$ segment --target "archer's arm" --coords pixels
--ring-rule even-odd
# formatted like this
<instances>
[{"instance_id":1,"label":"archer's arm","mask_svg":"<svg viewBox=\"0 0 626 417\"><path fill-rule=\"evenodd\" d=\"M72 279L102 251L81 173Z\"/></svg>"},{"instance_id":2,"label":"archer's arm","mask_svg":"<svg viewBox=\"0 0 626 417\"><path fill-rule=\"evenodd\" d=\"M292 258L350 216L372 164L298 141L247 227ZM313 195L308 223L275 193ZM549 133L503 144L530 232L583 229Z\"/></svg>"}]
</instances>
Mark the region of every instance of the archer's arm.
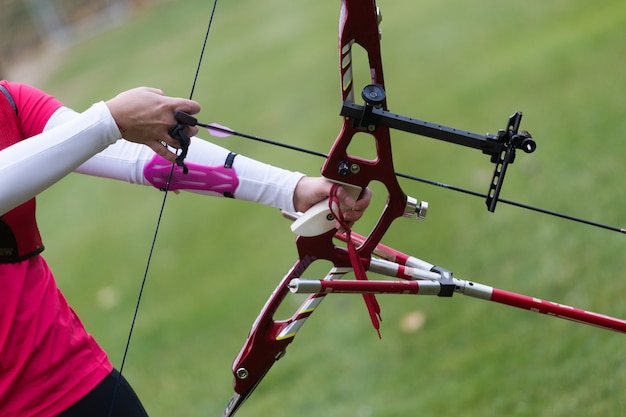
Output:
<instances>
[{"instance_id":1,"label":"archer's arm","mask_svg":"<svg viewBox=\"0 0 626 417\"><path fill-rule=\"evenodd\" d=\"M29 200L61 179L95 153L101 151L121 137L121 135L104 102L93 106L70 122L59 127L19 142L0 151L0 215Z\"/></svg>"},{"instance_id":2,"label":"archer's arm","mask_svg":"<svg viewBox=\"0 0 626 417\"><path fill-rule=\"evenodd\" d=\"M199 111L200 105L189 100L166 97L159 90L146 88L133 89L123 93L106 102L99 102L80 115L76 113L69 119L62 122L56 117L62 113L62 108L58 108L49 118L49 107L37 105L44 101L57 108L61 103L42 100L51 96L32 87L17 83L3 82L16 106L16 114L5 114L14 121L12 132L5 126L0 126L14 144L0 150L0 215L29 200L58 181L91 157L121 138L120 129L125 130L127 139L148 145L164 157L174 161L177 155L163 147L159 139L177 143L173 138L167 138L167 127L174 123L173 112L175 108L187 107L193 112ZM48 119L42 134L36 126L41 119Z\"/></svg>"},{"instance_id":3,"label":"archer's arm","mask_svg":"<svg viewBox=\"0 0 626 417\"><path fill-rule=\"evenodd\" d=\"M332 184L321 177L307 177L303 174L272 166L241 155L237 155L222 147L193 136L185 162L190 172L184 175L181 167L175 166L169 190L182 190L210 196L226 196L279 208L289 211L304 211L317 202L327 198ZM154 154L152 150L144 146L124 141L119 141L91 158L77 169L79 173L161 188L165 188L172 169L172 163ZM355 206L354 212L346 212L347 221L357 219L368 204L370 196L368 191ZM76 113L64 107L52 120L46 128L51 128L75 117ZM352 199L341 188L338 197ZM352 207L354 201L349 201L347 206Z\"/></svg>"}]
</instances>

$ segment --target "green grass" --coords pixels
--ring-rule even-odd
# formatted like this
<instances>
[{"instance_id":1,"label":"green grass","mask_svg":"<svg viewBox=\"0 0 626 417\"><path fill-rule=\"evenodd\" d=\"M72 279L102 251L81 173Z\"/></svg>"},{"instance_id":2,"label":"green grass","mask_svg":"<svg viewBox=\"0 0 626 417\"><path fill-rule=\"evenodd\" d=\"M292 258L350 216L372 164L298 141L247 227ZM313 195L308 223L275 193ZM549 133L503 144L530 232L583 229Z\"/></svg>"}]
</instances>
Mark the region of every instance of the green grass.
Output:
<instances>
[{"instance_id":1,"label":"green grass","mask_svg":"<svg viewBox=\"0 0 626 417\"><path fill-rule=\"evenodd\" d=\"M392 111L481 133L498 131L515 109L524 111L523 127L534 135L539 147L533 155L520 154L508 174L502 197L625 227L626 194L623 190L626 119L626 47L623 41L626 3L573 1L378 1L384 15L382 45L389 102ZM436 416L614 416L626 414L626 367L623 363L623 335L458 296L451 299L381 296L383 340L377 340L359 296L334 296L325 301L238 415L355 417ZM152 416L218 416L231 395L230 365L263 303L295 258L294 237L277 211L248 203L186 195L169 196L125 371ZM200 119L327 152L340 127L336 37L338 2L239 1L220 2L194 97L204 106ZM501 205L494 214L487 213L481 200L402 180L406 193L430 202L430 212L424 223L398 219L385 238L385 243L452 270L458 277L625 318L624 236ZM67 297L118 367L163 195L151 189L73 175L41 196L39 217L47 246L46 254ZM137 14L119 27L75 45L63 58L66 63L41 86L78 110L135 85L154 85L173 95L187 96L211 5L206 1L166 2ZM394 132L396 169L485 192L492 170L488 158L476 151ZM216 141L248 156L315 175L321 160L237 139ZM398 325L405 314L417 311L426 315L425 325L416 333L404 333ZM372 210L365 224L379 214Z\"/></svg>"}]
</instances>

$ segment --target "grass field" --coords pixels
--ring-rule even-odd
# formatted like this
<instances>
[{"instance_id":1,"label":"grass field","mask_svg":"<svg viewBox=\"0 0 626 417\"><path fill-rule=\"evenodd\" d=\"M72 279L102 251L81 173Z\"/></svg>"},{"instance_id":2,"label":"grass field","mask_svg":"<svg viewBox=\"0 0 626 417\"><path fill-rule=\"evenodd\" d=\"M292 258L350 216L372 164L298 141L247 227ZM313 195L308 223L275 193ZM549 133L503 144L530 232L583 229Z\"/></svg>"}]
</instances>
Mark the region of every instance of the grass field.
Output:
<instances>
[{"instance_id":1,"label":"grass field","mask_svg":"<svg viewBox=\"0 0 626 417\"><path fill-rule=\"evenodd\" d=\"M520 154L508 173L502 197L626 228L624 180L626 117L626 3L618 1L422 1L378 0L384 16L382 45L389 106L392 111L480 133L496 132L516 109L524 111L523 127L533 134L539 146L533 155ZM448 299L381 296L383 340L377 340L360 297L329 296L238 415L247 416L356 417L626 416L626 366L623 362L624 335L459 296ZM218 416L232 394L230 366L260 308L295 258L294 236L277 210L236 201L182 194L169 196L125 371L152 416ZM219 3L194 99L204 106L199 119L325 152L341 127L336 45L338 2L244 1ZM460 278L626 318L625 236L502 205L491 215L480 199L402 180L406 192L431 204L426 221L397 220L383 242L450 270ZM163 194L152 189L73 175L39 197L40 221L47 246L46 255L71 303L118 367ZM172 95L188 96L211 4L197 1L165 1L136 15L117 27L79 43L62 55L55 70L39 85L78 110L137 84L155 86ZM480 152L401 133L393 134L397 170L484 192L488 187L492 166ZM322 160L238 139L213 139L206 133L200 135L253 158L316 175ZM411 313L426 318L419 330L403 331L402 320ZM379 214L372 210L365 224Z\"/></svg>"}]
</instances>

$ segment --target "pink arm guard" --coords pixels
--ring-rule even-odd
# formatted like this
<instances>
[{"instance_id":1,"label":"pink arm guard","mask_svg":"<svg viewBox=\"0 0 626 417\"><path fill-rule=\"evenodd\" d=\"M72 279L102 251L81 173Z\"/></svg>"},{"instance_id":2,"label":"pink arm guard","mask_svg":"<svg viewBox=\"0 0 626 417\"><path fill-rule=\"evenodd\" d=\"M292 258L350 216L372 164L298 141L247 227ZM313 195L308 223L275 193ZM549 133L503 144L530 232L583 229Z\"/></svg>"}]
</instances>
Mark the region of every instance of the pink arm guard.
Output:
<instances>
[{"instance_id":1,"label":"pink arm guard","mask_svg":"<svg viewBox=\"0 0 626 417\"><path fill-rule=\"evenodd\" d=\"M232 165L235 155L230 153L224 166L209 166L192 163L185 163L189 171L184 175L182 167L175 165L172 172L172 163L161 157L156 155L148 162L144 168L144 176L153 186L162 190L166 189L168 180L171 171L172 175L169 187L169 191L184 190L200 190L214 192L229 197L234 198L234 193L239 183L236 172Z\"/></svg>"}]
</instances>

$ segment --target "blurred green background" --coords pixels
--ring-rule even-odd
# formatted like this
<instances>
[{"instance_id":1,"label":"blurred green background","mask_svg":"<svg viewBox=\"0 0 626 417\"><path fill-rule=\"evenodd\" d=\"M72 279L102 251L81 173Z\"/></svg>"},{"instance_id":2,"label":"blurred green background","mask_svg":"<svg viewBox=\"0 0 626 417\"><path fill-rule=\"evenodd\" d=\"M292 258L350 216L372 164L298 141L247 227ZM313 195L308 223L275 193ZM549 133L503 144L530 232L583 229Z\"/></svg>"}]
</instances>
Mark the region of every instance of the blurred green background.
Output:
<instances>
[{"instance_id":1,"label":"blurred green background","mask_svg":"<svg viewBox=\"0 0 626 417\"><path fill-rule=\"evenodd\" d=\"M523 127L531 132L539 145L534 155L519 154L507 176L502 197L626 228L624 181L626 117L626 3L619 1L425 1L378 0L384 17L382 44L389 107L391 111L480 133L497 132L516 109L524 112ZM360 296L329 296L237 415L252 416L398 417L403 416L626 416L626 371L623 335L456 295L451 299L381 296L383 340L377 340ZM274 209L231 200L172 194L168 199L124 374L131 380L151 416L218 416L232 395L230 367L259 309L297 256L287 221ZM219 2L194 98L203 105L199 119L326 153L341 126L337 49L338 1L243 1ZM621 234L561 220L501 204L492 215L480 199L402 179L406 193L431 204L426 221L398 220L384 238L384 243L453 271L457 277L619 317L626 317L625 237ZM39 197L39 219L47 247L46 254L62 289L87 326L119 365L163 194L152 189L74 174ZM149 2L126 6L107 19L83 27L76 24L67 39L44 44L29 60L4 61L5 77L33 83L78 110L137 85L156 86L171 95L188 96L211 7L210 0ZM483 192L487 190L493 167L481 152L393 131L396 170ZM216 139L203 132L200 136L257 159L314 175L319 173L320 159L236 138ZM375 184L376 200L358 230L374 222L385 195ZM422 317L423 324L411 330L401 325L409 317ZM356 59L357 81L368 75Z\"/></svg>"}]
</instances>

